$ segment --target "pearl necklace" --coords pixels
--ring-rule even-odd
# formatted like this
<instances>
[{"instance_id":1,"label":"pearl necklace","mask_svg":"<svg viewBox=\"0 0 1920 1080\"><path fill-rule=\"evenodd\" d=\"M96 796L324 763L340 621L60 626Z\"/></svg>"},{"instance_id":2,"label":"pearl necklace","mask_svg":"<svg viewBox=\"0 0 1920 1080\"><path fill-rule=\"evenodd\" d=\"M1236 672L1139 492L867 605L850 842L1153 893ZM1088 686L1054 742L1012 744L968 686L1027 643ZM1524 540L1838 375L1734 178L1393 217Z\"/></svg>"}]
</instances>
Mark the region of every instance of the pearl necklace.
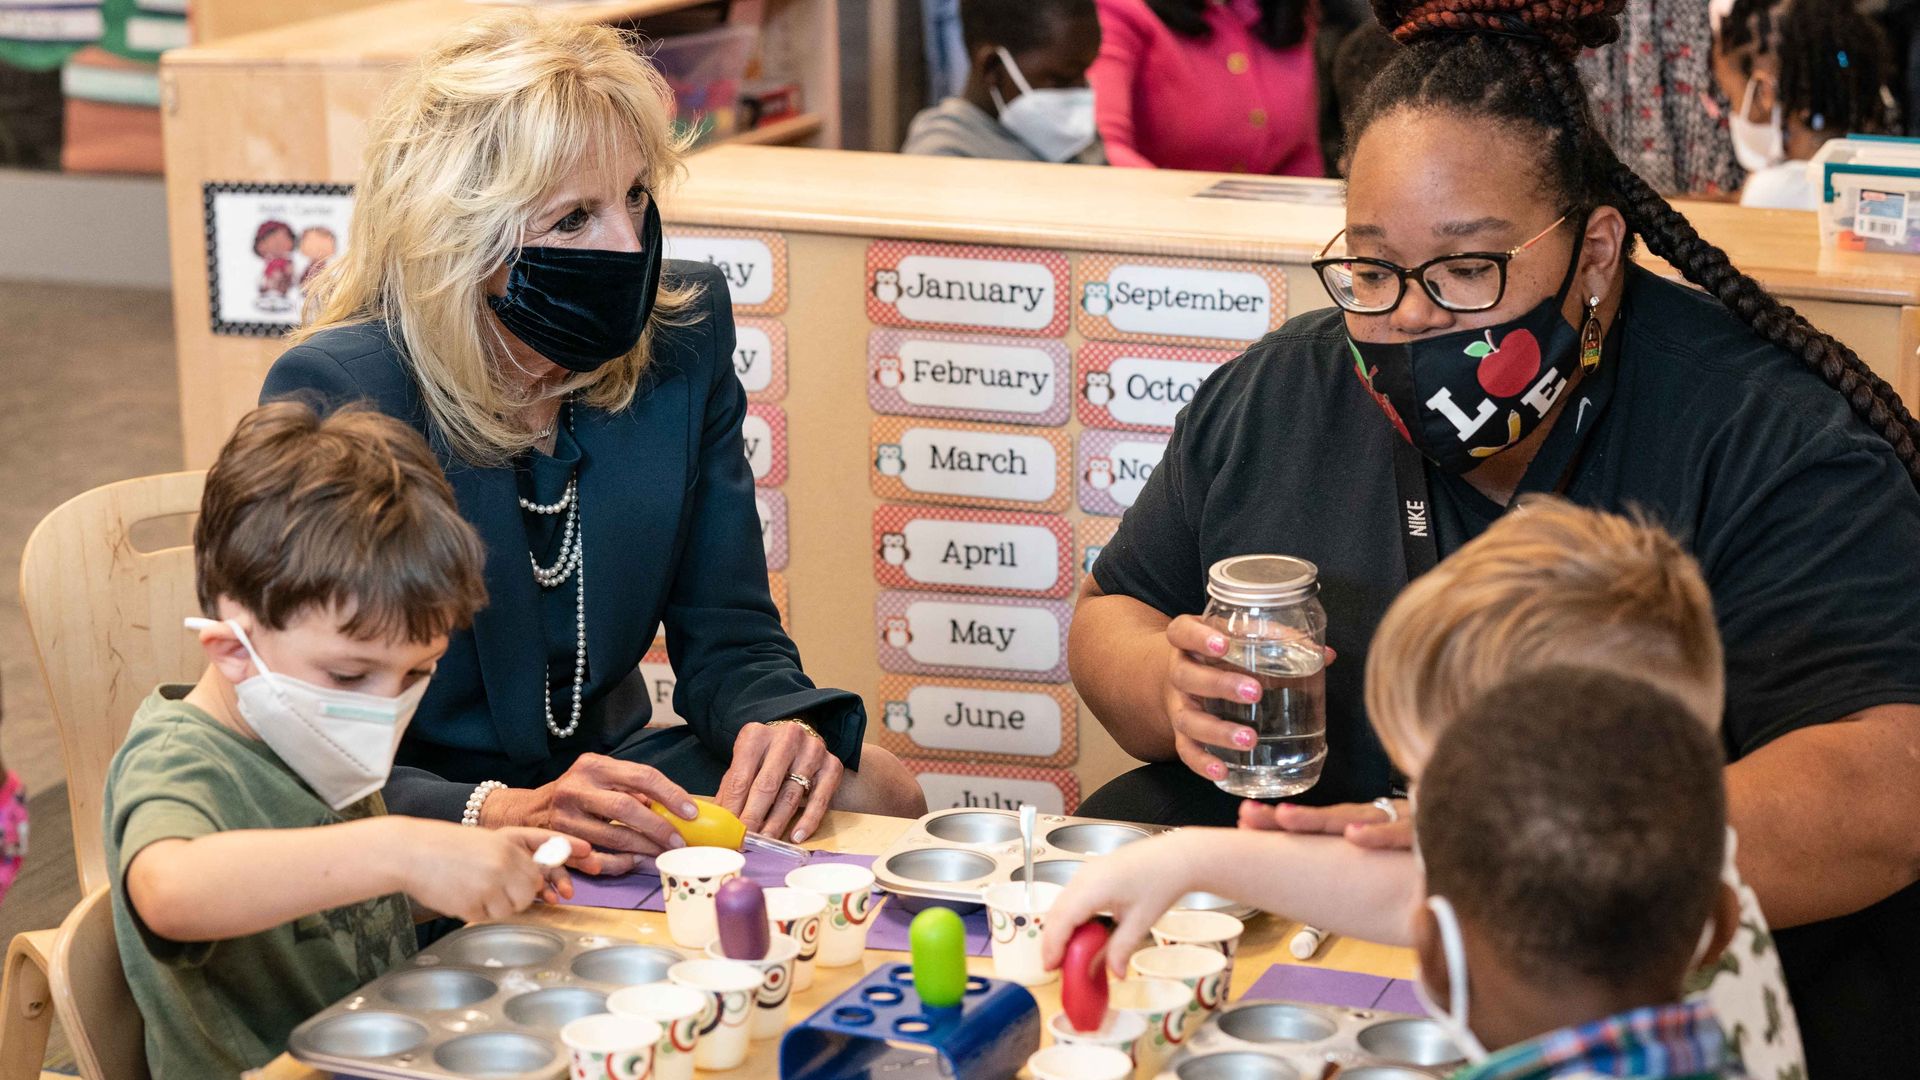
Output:
<instances>
[{"instance_id":1,"label":"pearl necklace","mask_svg":"<svg viewBox=\"0 0 1920 1080\"><path fill-rule=\"evenodd\" d=\"M535 556L528 552L534 579L544 589L556 588L572 579L576 581L576 647L570 721L565 728L558 727L553 716L550 691L544 684L541 693L546 726L553 736L564 739L574 735L581 721L583 685L587 659L585 579L583 547L583 530L579 527L580 503L577 474L569 480L561 499L549 504L540 504L523 497L518 501L524 511L544 516L565 514L560 550L552 567L542 567Z\"/></svg>"}]
</instances>

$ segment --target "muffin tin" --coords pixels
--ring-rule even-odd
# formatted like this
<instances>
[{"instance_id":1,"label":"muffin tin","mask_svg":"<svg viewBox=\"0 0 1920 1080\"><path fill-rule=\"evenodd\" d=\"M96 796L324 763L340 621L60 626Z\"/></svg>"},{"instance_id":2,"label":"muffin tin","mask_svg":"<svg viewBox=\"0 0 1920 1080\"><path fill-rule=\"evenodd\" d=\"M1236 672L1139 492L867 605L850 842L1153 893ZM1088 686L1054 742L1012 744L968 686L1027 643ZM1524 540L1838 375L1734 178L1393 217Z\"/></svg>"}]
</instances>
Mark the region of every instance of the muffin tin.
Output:
<instances>
[{"instance_id":1,"label":"muffin tin","mask_svg":"<svg viewBox=\"0 0 1920 1080\"><path fill-rule=\"evenodd\" d=\"M676 949L599 935L568 934L550 928L511 924L491 924L457 930L392 971L298 1026L288 1040L291 1056L317 1069L376 1080L440 1080L456 1076L476 1080L547 1080L565 1072L569 1057L557 1034L571 1020L605 1011L606 997L620 987L663 980L669 967L687 957Z\"/></svg>"},{"instance_id":2,"label":"muffin tin","mask_svg":"<svg viewBox=\"0 0 1920 1080\"><path fill-rule=\"evenodd\" d=\"M983 889L1002 882L1025 880L1018 814L1011 811L976 808L955 808L927 814L910 827L872 865L879 887L896 896L978 907ZM1033 863L1035 880L1064 885L1088 859L1169 830L1163 827L1089 818L1041 814L1037 817ZM1223 911L1245 919L1253 910L1212 894L1199 892L1184 895L1176 906Z\"/></svg>"},{"instance_id":3,"label":"muffin tin","mask_svg":"<svg viewBox=\"0 0 1920 1080\"><path fill-rule=\"evenodd\" d=\"M1284 1001L1243 1001L1212 1016L1159 1075L1159 1080L1317 1080L1329 1061L1340 1063L1340 1080L1430 1080L1447 1075L1462 1063L1462 1057L1441 1027L1429 1018Z\"/></svg>"}]
</instances>

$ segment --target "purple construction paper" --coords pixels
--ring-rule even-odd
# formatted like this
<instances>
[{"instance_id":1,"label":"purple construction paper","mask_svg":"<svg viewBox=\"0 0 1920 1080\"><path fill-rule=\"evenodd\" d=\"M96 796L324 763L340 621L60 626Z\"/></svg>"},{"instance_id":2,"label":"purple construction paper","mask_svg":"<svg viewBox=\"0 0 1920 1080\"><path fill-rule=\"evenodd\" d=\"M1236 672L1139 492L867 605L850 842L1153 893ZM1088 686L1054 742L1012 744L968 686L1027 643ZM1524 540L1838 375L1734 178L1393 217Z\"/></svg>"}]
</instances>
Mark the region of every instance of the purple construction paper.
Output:
<instances>
[{"instance_id":1,"label":"purple construction paper","mask_svg":"<svg viewBox=\"0 0 1920 1080\"><path fill-rule=\"evenodd\" d=\"M1241 999L1276 999L1364 1009L1373 1008L1392 981L1386 977L1322 968L1288 964L1271 965L1249 988Z\"/></svg>"},{"instance_id":2,"label":"purple construction paper","mask_svg":"<svg viewBox=\"0 0 1920 1080\"><path fill-rule=\"evenodd\" d=\"M1393 980L1374 1005L1375 1010L1381 1011L1417 1015L1425 1015L1425 1010L1414 993L1413 984L1406 980Z\"/></svg>"},{"instance_id":3,"label":"purple construction paper","mask_svg":"<svg viewBox=\"0 0 1920 1080\"><path fill-rule=\"evenodd\" d=\"M868 854L825 852L815 852L806 864L768 852L753 850L745 853L746 862L743 875L767 888L784 886L787 873L802 865L830 863L845 863L866 867L870 866L876 856ZM640 911L665 912L665 891L657 889L635 908ZM657 886L659 879L656 874L654 880Z\"/></svg>"},{"instance_id":4,"label":"purple construction paper","mask_svg":"<svg viewBox=\"0 0 1920 1080\"><path fill-rule=\"evenodd\" d=\"M866 949L905 952L910 951L910 923L918 912L909 910L895 897L889 899L875 919L867 940ZM990 956L990 944L986 909L982 908L962 916L967 955L981 957Z\"/></svg>"},{"instance_id":5,"label":"purple construction paper","mask_svg":"<svg viewBox=\"0 0 1920 1080\"><path fill-rule=\"evenodd\" d=\"M634 871L624 875L597 877L577 873L572 875L574 896L560 903L570 906L585 906L629 910L662 910L658 906L648 909L642 905L660 894L661 879L658 874L649 869Z\"/></svg>"}]
</instances>

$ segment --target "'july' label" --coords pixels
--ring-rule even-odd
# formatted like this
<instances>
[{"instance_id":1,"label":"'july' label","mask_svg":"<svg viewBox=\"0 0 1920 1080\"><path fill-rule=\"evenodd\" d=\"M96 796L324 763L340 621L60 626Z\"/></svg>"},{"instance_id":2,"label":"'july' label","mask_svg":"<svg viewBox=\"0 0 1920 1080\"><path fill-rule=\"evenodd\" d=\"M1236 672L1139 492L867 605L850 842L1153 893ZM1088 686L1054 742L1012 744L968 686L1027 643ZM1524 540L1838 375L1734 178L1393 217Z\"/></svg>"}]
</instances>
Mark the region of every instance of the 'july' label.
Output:
<instances>
[{"instance_id":1,"label":"'july' label","mask_svg":"<svg viewBox=\"0 0 1920 1080\"><path fill-rule=\"evenodd\" d=\"M1018 249L876 241L869 246L867 261L867 304L870 319L877 324L960 329L985 328L1056 337L1065 332L1068 262L1061 253Z\"/></svg>"},{"instance_id":2,"label":"'july' label","mask_svg":"<svg viewBox=\"0 0 1920 1080\"><path fill-rule=\"evenodd\" d=\"M923 501L960 501L981 505L1058 510L1063 502L1066 446L1064 434L1057 431L966 425L914 424L894 418L877 418L870 443L873 491L881 497Z\"/></svg>"},{"instance_id":3,"label":"'july' label","mask_svg":"<svg viewBox=\"0 0 1920 1080\"><path fill-rule=\"evenodd\" d=\"M949 771L959 764L923 763L908 762L916 773L930 810L966 807L1016 811L1021 805L1032 804L1042 813L1059 815L1067 813L1077 802L1077 782L1063 770L1023 770L1004 775L987 767L966 772Z\"/></svg>"},{"instance_id":4,"label":"'july' label","mask_svg":"<svg viewBox=\"0 0 1920 1080\"><path fill-rule=\"evenodd\" d=\"M756 485L776 486L785 482L787 470L786 421L784 412L779 406L759 403L750 403L742 427L744 449Z\"/></svg>"},{"instance_id":5,"label":"'july' label","mask_svg":"<svg viewBox=\"0 0 1920 1080\"><path fill-rule=\"evenodd\" d=\"M930 588L969 592L1005 592L1064 597L1071 584L1069 528L1064 518L1047 515L927 507L881 506L874 513L875 577L883 585L896 588Z\"/></svg>"},{"instance_id":6,"label":"'july' label","mask_svg":"<svg viewBox=\"0 0 1920 1080\"><path fill-rule=\"evenodd\" d=\"M1119 515L1133 505L1164 454L1167 440L1151 436L1139 436L1107 431L1084 431L1080 440L1080 465L1079 506L1087 513Z\"/></svg>"},{"instance_id":7,"label":"'july' label","mask_svg":"<svg viewBox=\"0 0 1920 1080\"><path fill-rule=\"evenodd\" d=\"M1225 351L1092 342L1082 347L1079 354L1079 417L1088 426L1171 432L1179 411L1189 403L1204 381L1220 366L1236 355Z\"/></svg>"},{"instance_id":8,"label":"'july' label","mask_svg":"<svg viewBox=\"0 0 1920 1080\"><path fill-rule=\"evenodd\" d=\"M756 314L779 314L786 306L787 279L785 239L777 234L728 230L674 231L667 235L665 255L669 258L707 262L724 275L734 309Z\"/></svg>"},{"instance_id":9,"label":"'july' label","mask_svg":"<svg viewBox=\"0 0 1920 1080\"><path fill-rule=\"evenodd\" d=\"M1081 332L1091 338L1176 343L1233 345L1251 342L1283 323L1286 312L1286 289L1283 269L1272 265L1181 260L1147 256L1091 255L1082 256L1076 295Z\"/></svg>"},{"instance_id":10,"label":"'july' label","mask_svg":"<svg viewBox=\"0 0 1920 1080\"><path fill-rule=\"evenodd\" d=\"M879 413L1054 425L1065 421L1067 412L1067 351L1062 342L964 335L933 331L881 330L876 330L869 336L869 403Z\"/></svg>"},{"instance_id":11,"label":"'july' label","mask_svg":"<svg viewBox=\"0 0 1920 1080\"><path fill-rule=\"evenodd\" d=\"M1037 681L1059 681L1065 677L1065 644L1069 610L1063 602L951 596L892 592L882 592L875 603L880 665L886 671L1008 677Z\"/></svg>"},{"instance_id":12,"label":"'july' label","mask_svg":"<svg viewBox=\"0 0 1920 1080\"><path fill-rule=\"evenodd\" d=\"M885 732L904 737L910 748L972 756L995 755L1050 759L1059 754L1073 718L1071 699L1061 690L959 680L914 684L903 678L891 677L882 680L880 725Z\"/></svg>"}]
</instances>

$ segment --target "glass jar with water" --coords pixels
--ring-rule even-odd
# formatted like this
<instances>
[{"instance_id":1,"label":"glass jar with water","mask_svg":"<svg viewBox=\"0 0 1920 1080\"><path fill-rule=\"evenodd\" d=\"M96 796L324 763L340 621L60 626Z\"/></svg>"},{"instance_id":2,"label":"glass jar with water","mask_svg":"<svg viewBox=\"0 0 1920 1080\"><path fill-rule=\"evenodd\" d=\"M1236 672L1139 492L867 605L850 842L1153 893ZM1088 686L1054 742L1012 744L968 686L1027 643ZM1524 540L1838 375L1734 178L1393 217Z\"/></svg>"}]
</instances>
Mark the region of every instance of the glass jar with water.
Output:
<instances>
[{"instance_id":1,"label":"glass jar with water","mask_svg":"<svg viewBox=\"0 0 1920 1080\"><path fill-rule=\"evenodd\" d=\"M1318 782L1325 759L1325 612L1318 599L1317 566L1303 559L1278 555L1242 555L1220 560L1209 569L1209 604L1201 618L1226 637L1226 652L1219 658L1198 657L1205 664L1251 675L1263 691L1258 701L1207 699L1206 710L1226 720L1252 728L1257 742L1250 751L1210 746L1206 748L1226 764L1225 777L1215 782L1223 790L1246 798L1273 799L1302 792Z\"/></svg>"}]
</instances>

